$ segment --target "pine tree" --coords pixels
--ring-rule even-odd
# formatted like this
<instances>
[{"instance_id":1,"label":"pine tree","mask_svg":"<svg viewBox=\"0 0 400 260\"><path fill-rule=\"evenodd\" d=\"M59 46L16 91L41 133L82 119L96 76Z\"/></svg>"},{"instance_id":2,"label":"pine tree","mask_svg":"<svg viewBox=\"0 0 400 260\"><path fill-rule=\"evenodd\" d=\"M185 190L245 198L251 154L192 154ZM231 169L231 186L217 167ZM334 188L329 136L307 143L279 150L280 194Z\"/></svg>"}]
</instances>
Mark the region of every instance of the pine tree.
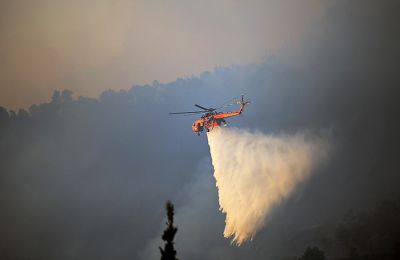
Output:
<instances>
[{"instance_id":1,"label":"pine tree","mask_svg":"<svg viewBox=\"0 0 400 260\"><path fill-rule=\"evenodd\" d=\"M162 237L162 238L165 242L164 248L163 250L160 246L159 248L161 253L161 260L177 260L176 256L176 252L174 248L174 244L173 240L175 235L177 231L177 227L173 226L174 207L171 202L167 201L166 205L167 215L167 220L166 224L167 226L166 230L164 230Z\"/></svg>"}]
</instances>

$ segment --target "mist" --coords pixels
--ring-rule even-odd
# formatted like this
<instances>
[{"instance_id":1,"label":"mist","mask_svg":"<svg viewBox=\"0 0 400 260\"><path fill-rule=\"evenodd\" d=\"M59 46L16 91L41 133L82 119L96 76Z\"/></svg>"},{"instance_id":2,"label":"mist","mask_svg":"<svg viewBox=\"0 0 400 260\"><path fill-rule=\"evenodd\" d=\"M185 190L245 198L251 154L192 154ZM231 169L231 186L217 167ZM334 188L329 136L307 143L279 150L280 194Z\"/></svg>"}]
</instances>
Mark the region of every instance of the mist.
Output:
<instances>
[{"instance_id":1,"label":"mist","mask_svg":"<svg viewBox=\"0 0 400 260\"><path fill-rule=\"evenodd\" d=\"M327 154L327 145L321 140L309 137L307 141L305 134L298 133L292 136L279 135L275 136L267 136L260 133L252 133L232 128L220 128L207 134L219 198L220 209L226 216L224 236L228 238L233 236L232 243L239 245L248 240L253 238L258 231L264 226L269 216L277 206L290 196L298 184L303 182L310 176L313 166Z\"/></svg>"}]
</instances>

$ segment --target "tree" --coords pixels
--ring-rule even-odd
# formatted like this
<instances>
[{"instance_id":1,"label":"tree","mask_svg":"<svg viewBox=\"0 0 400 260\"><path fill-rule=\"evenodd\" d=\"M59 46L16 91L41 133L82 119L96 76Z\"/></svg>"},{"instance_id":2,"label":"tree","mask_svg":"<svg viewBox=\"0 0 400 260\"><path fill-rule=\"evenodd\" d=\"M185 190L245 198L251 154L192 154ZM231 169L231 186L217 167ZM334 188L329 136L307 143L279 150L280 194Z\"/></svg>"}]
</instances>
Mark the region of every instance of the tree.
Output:
<instances>
[{"instance_id":1,"label":"tree","mask_svg":"<svg viewBox=\"0 0 400 260\"><path fill-rule=\"evenodd\" d=\"M64 89L61 94L61 96L62 102L67 103L71 103L73 100L73 92L67 89Z\"/></svg>"},{"instance_id":2,"label":"tree","mask_svg":"<svg viewBox=\"0 0 400 260\"><path fill-rule=\"evenodd\" d=\"M317 247L308 247L305 251L303 255L298 259L301 260L324 260L325 258L325 256L323 252Z\"/></svg>"},{"instance_id":3,"label":"tree","mask_svg":"<svg viewBox=\"0 0 400 260\"><path fill-rule=\"evenodd\" d=\"M400 226L399 222L400 216L400 203L396 200L383 200L380 204L369 211L363 211L359 212L349 211L344 217L336 229L335 237L338 244L344 252L347 259L400 259Z\"/></svg>"},{"instance_id":4,"label":"tree","mask_svg":"<svg viewBox=\"0 0 400 260\"><path fill-rule=\"evenodd\" d=\"M2 124L7 122L9 119L9 115L8 111L4 108L0 106L0 125L2 125Z\"/></svg>"},{"instance_id":5,"label":"tree","mask_svg":"<svg viewBox=\"0 0 400 260\"><path fill-rule=\"evenodd\" d=\"M53 93L52 98L52 103L56 104L60 104L61 102L61 94L59 90L55 90Z\"/></svg>"},{"instance_id":6,"label":"tree","mask_svg":"<svg viewBox=\"0 0 400 260\"><path fill-rule=\"evenodd\" d=\"M166 230L164 230L162 237L162 238L165 242L164 248L163 250L160 246L159 248L161 253L161 260L177 260L176 255L176 251L174 248L174 244L173 240L175 235L177 231L177 227L173 226L174 207L171 202L167 201L166 206L167 216L167 220L166 224L167 226Z\"/></svg>"}]
</instances>

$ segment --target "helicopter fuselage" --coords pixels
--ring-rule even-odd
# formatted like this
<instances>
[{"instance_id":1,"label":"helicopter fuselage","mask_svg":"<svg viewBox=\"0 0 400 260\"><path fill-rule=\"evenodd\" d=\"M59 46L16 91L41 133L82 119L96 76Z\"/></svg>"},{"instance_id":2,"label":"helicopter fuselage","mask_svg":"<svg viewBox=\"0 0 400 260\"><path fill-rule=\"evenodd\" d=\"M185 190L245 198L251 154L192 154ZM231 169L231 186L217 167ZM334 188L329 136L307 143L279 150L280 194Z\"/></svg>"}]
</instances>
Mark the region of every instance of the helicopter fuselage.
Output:
<instances>
[{"instance_id":1,"label":"helicopter fuselage","mask_svg":"<svg viewBox=\"0 0 400 260\"><path fill-rule=\"evenodd\" d=\"M208 108L201 106L197 104L193 105L203 110L197 111L178 112L168 113L171 114L178 115L198 114L202 114L200 119L194 121L192 125L192 131L199 135L204 129L208 132L216 127L220 127L222 125L226 125L225 118L232 117L242 114L244 108L246 104L250 103L250 101L244 99L244 95L243 94L241 100L236 101L236 104L240 104L239 110L230 112L219 112L215 111L220 108Z\"/></svg>"},{"instance_id":2,"label":"helicopter fuselage","mask_svg":"<svg viewBox=\"0 0 400 260\"><path fill-rule=\"evenodd\" d=\"M222 125L226 125L226 123L225 118L232 117L239 115L242 113L243 109L246 104L242 104L239 110L238 111L228 112L214 112L206 113L199 119L194 121L192 125L192 131L197 133L200 134L200 132L204 131L204 127L208 133L209 132L216 127L220 127Z\"/></svg>"}]
</instances>

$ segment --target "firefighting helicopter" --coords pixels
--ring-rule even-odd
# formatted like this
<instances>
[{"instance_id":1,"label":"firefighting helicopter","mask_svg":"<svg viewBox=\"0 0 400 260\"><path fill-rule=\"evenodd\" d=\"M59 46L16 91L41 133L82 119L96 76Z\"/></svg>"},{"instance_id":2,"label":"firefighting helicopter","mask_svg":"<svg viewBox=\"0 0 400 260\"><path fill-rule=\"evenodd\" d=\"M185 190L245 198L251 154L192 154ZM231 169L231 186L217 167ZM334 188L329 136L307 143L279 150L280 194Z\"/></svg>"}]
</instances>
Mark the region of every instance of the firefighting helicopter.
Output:
<instances>
[{"instance_id":1,"label":"firefighting helicopter","mask_svg":"<svg viewBox=\"0 0 400 260\"><path fill-rule=\"evenodd\" d=\"M234 102L227 105L235 104L239 104L240 106L239 110L230 112L216 112L223 107L228 106L226 105L221 107L215 108L208 108L201 106L197 104L193 105L203 110L199 111L180 112L168 113L171 114L177 115L198 114L202 114L200 119L194 121L192 125L192 131L199 135L204 129L208 132L214 129L214 127L219 127L223 124L225 127L227 124L225 118L237 116L242 114L244 108L250 101L244 99L244 95L242 95L241 100L237 100Z\"/></svg>"}]
</instances>

